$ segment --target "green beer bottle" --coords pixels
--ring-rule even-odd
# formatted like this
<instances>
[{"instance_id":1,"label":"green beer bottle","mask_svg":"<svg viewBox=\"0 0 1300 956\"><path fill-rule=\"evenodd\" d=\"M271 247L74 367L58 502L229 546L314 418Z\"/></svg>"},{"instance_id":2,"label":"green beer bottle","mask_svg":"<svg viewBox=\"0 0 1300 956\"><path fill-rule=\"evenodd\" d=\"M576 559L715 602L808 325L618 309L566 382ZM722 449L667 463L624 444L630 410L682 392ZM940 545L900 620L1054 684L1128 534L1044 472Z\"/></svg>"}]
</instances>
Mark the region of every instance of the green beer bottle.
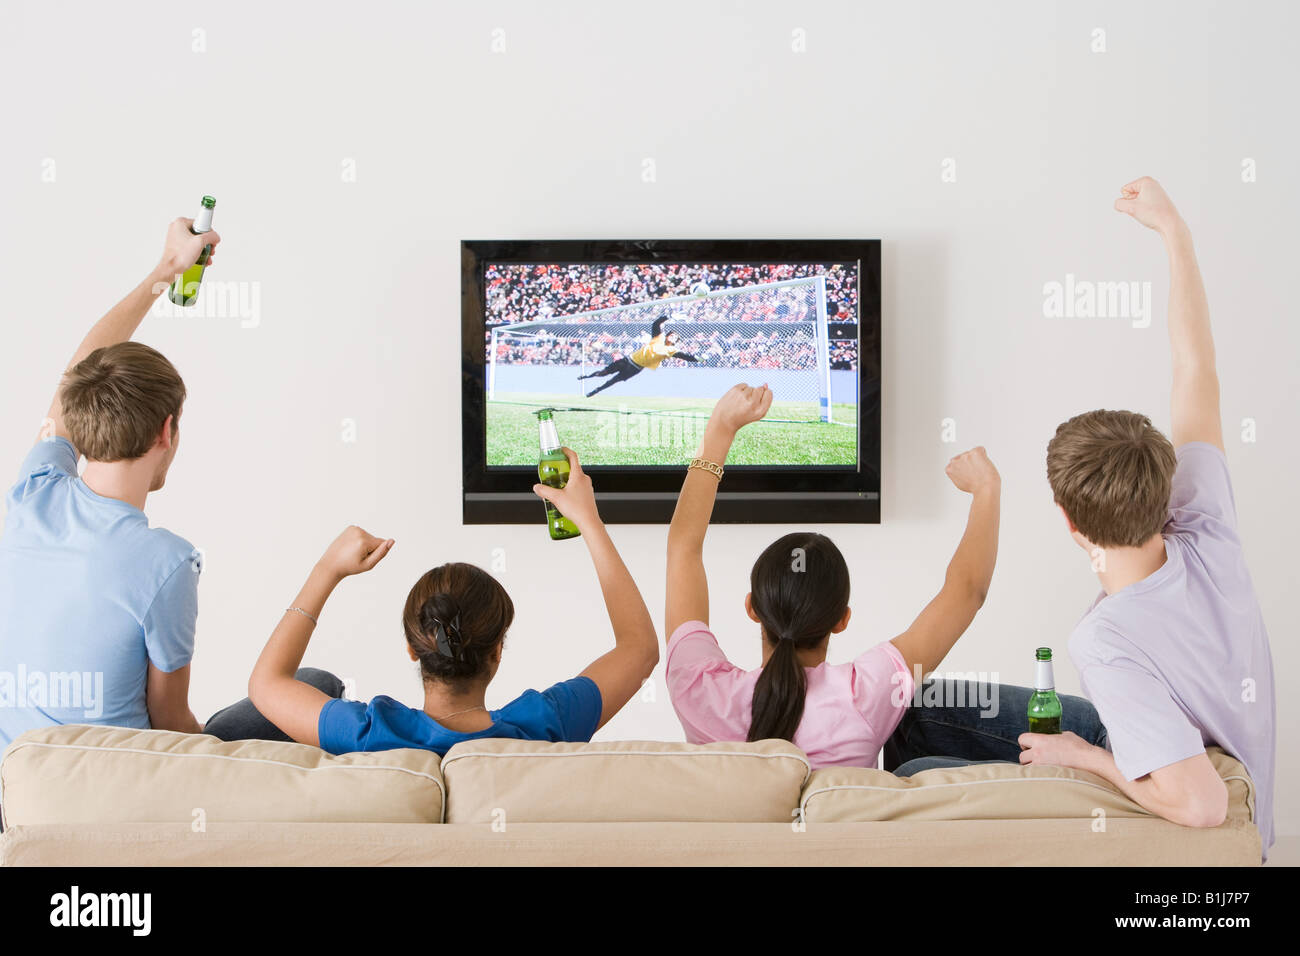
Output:
<instances>
[{"instance_id":1,"label":"green beer bottle","mask_svg":"<svg viewBox=\"0 0 1300 956\"><path fill-rule=\"evenodd\" d=\"M553 488L560 489L566 486L570 472L570 465L561 447L556 427L552 417L553 409L545 408L536 412L539 422L539 432L540 452L538 468L539 482ZM574 522L562 514L550 501L545 503L549 536L555 541L579 536L580 532Z\"/></svg>"},{"instance_id":2,"label":"green beer bottle","mask_svg":"<svg viewBox=\"0 0 1300 956\"><path fill-rule=\"evenodd\" d=\"M1054 680L1051 648L1041 647L1036 649L1036 667L1035 690L1029 701L1028 710L1028 727L1030 733L1055 734L1061 733L1062 706L1054 688Z\"/></svg>"},{"instance_id":3,"label":"green beer bottle","mask_svg":"<svg viewBox=\"0 0 1300 956\"><path fill-rule=\"evenodd\" d=\"M179 280L173 282L168 293L169 299L178 306L192 306L197 299L200 284L212 250L212 245L205 245L197 261L186 270ZM210 196L203 196L201 203L201 210L190 228L193 234L200 235L211 230L215 199Z\"/></svg>"}]
</instances>

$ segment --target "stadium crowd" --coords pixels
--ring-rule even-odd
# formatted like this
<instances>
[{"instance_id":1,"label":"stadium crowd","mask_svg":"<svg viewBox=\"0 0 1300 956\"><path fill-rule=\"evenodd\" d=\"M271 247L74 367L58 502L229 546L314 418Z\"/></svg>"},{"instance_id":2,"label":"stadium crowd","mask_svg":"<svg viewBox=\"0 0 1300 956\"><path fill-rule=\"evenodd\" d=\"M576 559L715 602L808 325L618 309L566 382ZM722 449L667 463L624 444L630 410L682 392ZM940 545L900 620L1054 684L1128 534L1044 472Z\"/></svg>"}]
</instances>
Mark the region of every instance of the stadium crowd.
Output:
<instances>
[{"instance_id":1,"label":"stadium crowd","mask_svg":"<svg viewBox=\"0 0 1300 956\"><path fill-rule=\"evenodd\" d=\"M829 322L852 322L857 320L858 295L856 270L839 265L826 266L815 264L730 265L644 264L620 263L555 265L494 264L488 264L485 273L488 325L513 324L557 317L568 317L623 305L691 294L692 287L703 280L710 290L736 288L817 275L826 276Z\"/></svg>"},{"instance_id":2,"label":"stadium crowd","mask_svg":"<svg viewBox=\"0 0 1300 956\"><path fill-rule=\"evenodd\" d=\"M701 280L712 290L738 288L817 275L826 276L828 323L843 325L857 323L857 270L838 265L799 264L710 266L706 267L677 264L614 264L535 265L490 264L486 270L489 340L492 326L555 320L554 328L539 326L498 337L495 359L502 364L600 366L633 352L646 341L646 329L664 311L652 304L658 299L689 295ZM816 304L805 285L673 304L670 309L683 320L670 324L681 350L696 357L700 367L804 370L816 367L816 346L810 333L779 328L781 324L814 321ZM857 337L835 338L832 330L829 361L834 369L856 368ZM617 323L593 311L646 302L645 308L619 312ZM565 327L589 322L604 327L579 336L565 333ZM764 328L742 334L735 326L763 322Z\"/></svg>"}]
</instances>

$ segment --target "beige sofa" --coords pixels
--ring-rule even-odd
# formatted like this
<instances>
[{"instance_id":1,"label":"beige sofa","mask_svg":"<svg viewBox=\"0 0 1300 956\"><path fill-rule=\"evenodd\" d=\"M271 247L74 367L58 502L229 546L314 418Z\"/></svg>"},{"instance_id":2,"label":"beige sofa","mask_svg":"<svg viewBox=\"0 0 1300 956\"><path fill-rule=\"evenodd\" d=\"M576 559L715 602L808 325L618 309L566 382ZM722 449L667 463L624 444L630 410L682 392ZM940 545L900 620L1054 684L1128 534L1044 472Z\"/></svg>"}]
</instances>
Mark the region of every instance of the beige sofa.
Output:
<instances>
[{"instance_id":1,"label":"beige sofa","mask_svg":"<svg viewBox=\"0 0 1300 956\"><path fill-rule=\"evenodd\" d=\"M1229 819L1217 829L1187 829L1153 817L1093 774L1059 768L988 765L929 771L905 780L872 768L810 770L805 754L785 741L705 745L653 742L554 744L498 739L460 743L444 757L416 750L334 756L305 745L256 741L225 743L212 737L92 726L61 726L25 733L6 750L0 769L0 865L330 865L581 864L604 865L712 864L849 865L1259 865L1260 853L1252 784L1240 763L1215 748L1209 754L1230 789Z\"/></svg>"}]
</instances>

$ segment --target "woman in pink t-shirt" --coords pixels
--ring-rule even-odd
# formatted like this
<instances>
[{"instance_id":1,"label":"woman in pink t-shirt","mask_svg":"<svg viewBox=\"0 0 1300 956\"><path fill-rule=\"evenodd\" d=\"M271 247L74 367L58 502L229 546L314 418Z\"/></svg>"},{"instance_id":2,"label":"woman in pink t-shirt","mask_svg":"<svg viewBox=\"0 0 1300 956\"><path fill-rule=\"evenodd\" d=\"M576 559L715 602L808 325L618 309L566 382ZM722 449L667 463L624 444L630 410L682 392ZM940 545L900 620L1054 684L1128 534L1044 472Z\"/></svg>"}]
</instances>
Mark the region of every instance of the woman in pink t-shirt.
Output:
<instances>
[{"instance_id":1,"label":"woman in pink t-shirt","mask_svg":"<svg viewBox=\"0 0 1300 956\"><path fill-rule=\"evenodd\" d=\"M763 666L750 672L728 661L708 625L709 594L701 552L724 462L738 429L763 418L773 401L768 387L735 386L720 399L706 427L697 458L688 469L669 532L666 617L667 650L666 677L670 697L690 743L783 738L805 751L814 769L826 766L875 766L880 749L909 705L919 676L935 669L973 619L987 592L996 559L1001 479L981 446L952 459L945 470L957 489L973 495L966 530L947 571L943 588L905 632L840 665L826 662L830 636L845 631L851 619L849 570L841 552L827 536L811 532L787 534L763 550L751 570L750 591L743 600L749 617L760 626Z\"/></svg>"}]
</instances>

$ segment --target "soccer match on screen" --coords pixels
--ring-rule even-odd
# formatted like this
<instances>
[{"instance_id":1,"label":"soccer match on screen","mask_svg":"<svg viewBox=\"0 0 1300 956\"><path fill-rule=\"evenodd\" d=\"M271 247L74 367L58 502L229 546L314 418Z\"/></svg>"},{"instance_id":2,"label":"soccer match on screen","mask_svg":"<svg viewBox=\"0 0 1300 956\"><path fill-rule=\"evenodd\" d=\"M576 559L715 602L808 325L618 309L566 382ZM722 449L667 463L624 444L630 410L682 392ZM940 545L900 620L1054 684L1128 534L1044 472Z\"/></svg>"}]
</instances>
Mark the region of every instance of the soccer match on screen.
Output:
<instances>
[{"instance_id":1,"label":"soccer match on screen","mask_svg":"<svg viewBox=\"0 0 1300 956\"><path fill-rule=\"evenodd\" d=\"M486 462L488 466L536 465L538 449L537 411L551 408L561 439L591 465L676 466L690 459L714 403L734 383L768 384L775 396L766 419L740 432L728 458L728 465L857 465L858 271L856 264L640 264L619 262L562 265L489 263L486 268Z\"/></svg>"}]
</instances>

